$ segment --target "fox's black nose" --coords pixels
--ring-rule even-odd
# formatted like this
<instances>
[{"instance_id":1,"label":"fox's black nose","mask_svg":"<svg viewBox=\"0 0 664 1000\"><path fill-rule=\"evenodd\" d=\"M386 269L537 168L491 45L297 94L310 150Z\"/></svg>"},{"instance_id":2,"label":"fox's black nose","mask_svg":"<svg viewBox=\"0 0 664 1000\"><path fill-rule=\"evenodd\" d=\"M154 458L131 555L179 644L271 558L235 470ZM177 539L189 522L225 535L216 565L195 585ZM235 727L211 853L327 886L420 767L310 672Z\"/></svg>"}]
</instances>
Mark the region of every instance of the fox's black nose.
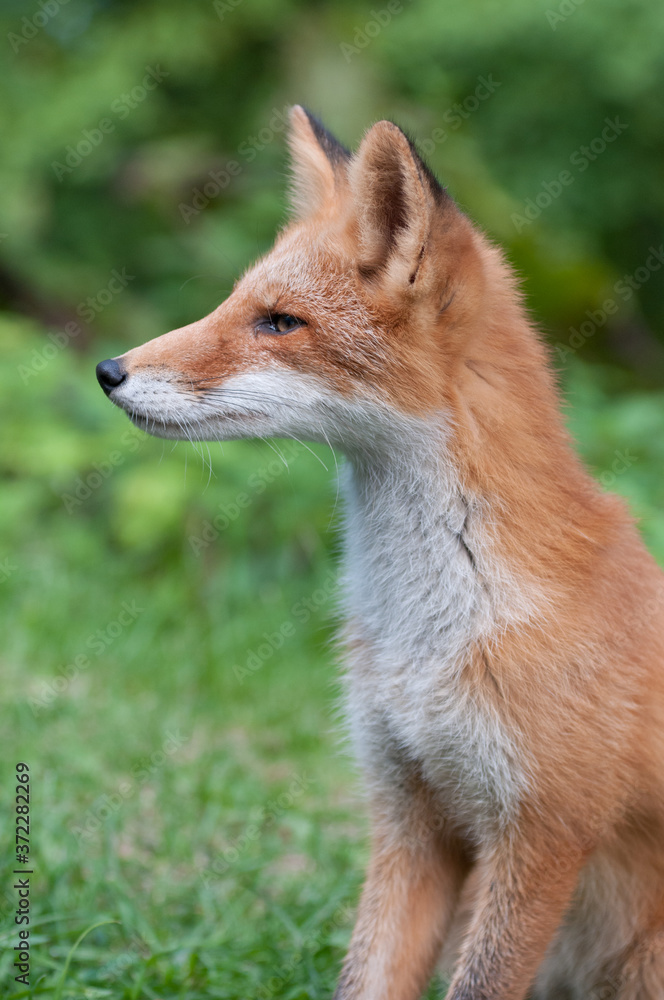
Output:
<instances>
[{"instance_id":1,"label":"fox's black nose","mask_svg":"<svg viewBox=\"0 0 664 1000\"><path fill-rule=\"evenodd\" d=\"M105 393L109 395L113 389L123 382L126 377L126 373L120 366L117 360L113 359L109 359L101 362L96 366L96 375L99 383Z\"/></svg>"}]
</instances>

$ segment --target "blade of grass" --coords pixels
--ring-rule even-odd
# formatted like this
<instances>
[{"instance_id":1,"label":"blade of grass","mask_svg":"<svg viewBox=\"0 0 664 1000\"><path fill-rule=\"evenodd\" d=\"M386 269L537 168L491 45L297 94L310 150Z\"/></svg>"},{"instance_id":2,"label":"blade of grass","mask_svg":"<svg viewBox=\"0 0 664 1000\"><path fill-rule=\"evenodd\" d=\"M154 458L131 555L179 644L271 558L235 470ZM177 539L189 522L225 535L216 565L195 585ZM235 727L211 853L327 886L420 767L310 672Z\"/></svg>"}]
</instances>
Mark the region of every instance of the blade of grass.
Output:
<instances>
[{"instance_id":1,"label":"blade of grass","mask_svg":"<svg viewBox=\"0 0 664 1000\"><path fill-rule=\"evenodd\" d=\"M111 924L119 924L121 921L113 920L104 920L91 925L81 933L68 953L61 977L55 990L54 996L54 1000L62 1000L62 993L69 968L73 955L80 944L88 934L99 927Z\"/></svg>"}]
</instances>

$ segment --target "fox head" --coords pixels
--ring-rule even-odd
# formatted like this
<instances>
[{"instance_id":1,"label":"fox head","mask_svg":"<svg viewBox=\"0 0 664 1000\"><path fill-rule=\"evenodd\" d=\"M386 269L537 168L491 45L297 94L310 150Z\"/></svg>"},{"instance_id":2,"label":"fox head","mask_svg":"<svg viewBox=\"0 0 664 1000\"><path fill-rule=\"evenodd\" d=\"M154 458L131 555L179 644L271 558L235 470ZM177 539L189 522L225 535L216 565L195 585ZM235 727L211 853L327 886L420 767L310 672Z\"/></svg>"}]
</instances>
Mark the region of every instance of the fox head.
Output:
<instances>
[{"instance_id":1,"label":"fox head","mask_svg":"<svg viewBox=\"0 0 664 1000\"><path fill-rule=\"evenodd\" d=\"M206 317L97 365L98 381L113 403L123 408L137 426L159 437L217 440L262 436L306 437L351 451L403 439L403 420L426 419L454 406L463 362L486 335L497 311L514 309L514 284L498 253L474 227L434 177L402 130L385 120L370 128L353 156L310 114L298 105L291 110L289 139L292 161L292 219L278 237L272 250L242 276L225 302Z\"/></svg>"}]
</instances>

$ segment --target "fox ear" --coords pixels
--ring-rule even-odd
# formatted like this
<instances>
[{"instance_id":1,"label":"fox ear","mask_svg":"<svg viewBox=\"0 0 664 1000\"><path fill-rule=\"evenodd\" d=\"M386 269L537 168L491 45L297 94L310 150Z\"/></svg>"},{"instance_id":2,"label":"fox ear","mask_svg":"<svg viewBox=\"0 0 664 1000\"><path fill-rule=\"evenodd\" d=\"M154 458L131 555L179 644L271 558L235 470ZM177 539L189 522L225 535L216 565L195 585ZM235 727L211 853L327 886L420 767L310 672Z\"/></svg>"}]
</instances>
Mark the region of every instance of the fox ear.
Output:
<instances>
[{"instance_id":1,"label":"fox ear","mask_svg":"<svg viewBox=\"0 0 664 1000\"><path fill-rule=\"evenodd\" d=\"M334 198L338 184L345 176L346 163L350 160L350 153L312 114L298 104L290 110L290 123L289 142L292 172L291 204L295 217L301 220L315 213Z\"/></svg>"},{"instance_id":2,"label":"fox ear","mask_svg":"<svg viewBox=\"0 0 664 1000\"><path fill-rule=\"evenodd\" d=\"M414 284L424 258L436 202L446 198L446 194L418 155L408 138L397 126L387 120L374 125L366 134L350 168L350 184L360 269L368 277L388 277L393 287L402 289Z\"/></svg>"}]
</instances>

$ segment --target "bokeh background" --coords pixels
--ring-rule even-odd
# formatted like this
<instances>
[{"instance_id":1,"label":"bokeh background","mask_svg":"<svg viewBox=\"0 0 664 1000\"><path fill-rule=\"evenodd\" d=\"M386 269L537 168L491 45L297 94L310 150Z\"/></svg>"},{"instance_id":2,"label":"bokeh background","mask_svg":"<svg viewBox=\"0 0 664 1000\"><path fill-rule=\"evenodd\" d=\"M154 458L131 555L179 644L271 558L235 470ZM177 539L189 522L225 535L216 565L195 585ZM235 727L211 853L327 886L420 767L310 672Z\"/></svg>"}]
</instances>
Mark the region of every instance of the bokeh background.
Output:
<instances>
[{"instance_id":1,"label":"bokeh background","mask_svg":"<svg viewBox=\"0 0 664 1000\"><path fill-rule=\"evenodd\" d=\"M297 0L33 0L4 0L0 6L0 301L2 441L0 511L0 604L3 621L0 727L3 815L0 899L0 978L3 996L150 998L328 997L350 928L367 849L360 785L342 739L332 636L336 585L336 460L329 450L283 442L199 447L148 440L105 400L94 379L94 363L213 310L243 268L267 248L285 217L285 113L290 102L304 102L350 147L376 118L390 117L408 130L463 208L504 247L522 275L530 310L551 345L578 445L603 486L625 494L655 555L664 562L664 186L663 182L664 6L654 0L515 0L328 2ZM18 760L31 766L32 989L14 982L13 773Z\"/></svg>"}]
</instances>

